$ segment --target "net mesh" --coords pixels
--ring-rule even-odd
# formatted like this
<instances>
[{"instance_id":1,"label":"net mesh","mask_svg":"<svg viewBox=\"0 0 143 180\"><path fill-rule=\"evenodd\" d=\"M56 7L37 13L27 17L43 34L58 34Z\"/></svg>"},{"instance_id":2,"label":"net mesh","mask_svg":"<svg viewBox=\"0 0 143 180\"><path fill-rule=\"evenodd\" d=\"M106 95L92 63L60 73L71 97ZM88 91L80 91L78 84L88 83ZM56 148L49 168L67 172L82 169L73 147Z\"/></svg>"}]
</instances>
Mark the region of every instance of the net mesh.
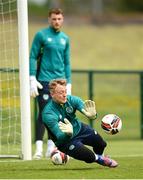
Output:
<instances>
[{"instance_id":1,"label":"net mesh","mask_svg":"<svg viewBox=\"0 0 143 180\"><path fill-rule=\"evenodd\" d=\"M21 138L20 117L20 104L19 85L18 62L18 41L17 8L17 4L16 0L0 0L0 157L9 156L13 156L18 155L20 154L21 142Z\"/></svg>"}]
</instances>

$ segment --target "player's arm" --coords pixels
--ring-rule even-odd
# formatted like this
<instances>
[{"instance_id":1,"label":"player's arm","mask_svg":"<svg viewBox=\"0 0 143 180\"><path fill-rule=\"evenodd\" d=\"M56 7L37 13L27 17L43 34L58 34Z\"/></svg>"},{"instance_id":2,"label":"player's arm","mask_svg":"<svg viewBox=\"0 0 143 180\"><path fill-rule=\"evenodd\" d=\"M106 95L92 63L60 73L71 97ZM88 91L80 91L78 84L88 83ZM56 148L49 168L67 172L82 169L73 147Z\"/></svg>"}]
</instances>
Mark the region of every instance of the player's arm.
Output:
<instances>
[{"instance_id":1,"label":"player's arm","mask_svg":"<svg viewBox=\"0 0 143 180\"><path fill-rule=\"evenodd\" d=\"M65 52L64 57L65 72L65 76L67 81L67 86L66 87L68 96L69 95L71 95L71 87L72 89L71 82L71 72L70 57L70 46L69 39L67 39Z\"/></svg>"},{"instance_id":2,"label":"player's arm","mask_svg":"<svg viewBox=\"0 0 143 180\"><path fill-rule=\"evenodd\" d=\"M43 88L41 84L37 81L36 77L37 71L37 62L39 55L41 51L42 43L42 35L39 31L35 36L33 41L30 53L30 95L33 97L35 97L39 95L38 90L38 88L41 89Z\"/></svg>"},{"instance_id":3,"label":"player's arm","mask_svg":"<svg viewBox=\"0 0 143 180\"><path fill-rule=\"evenodd\" d=\"M66 133L64 130L62 131L59 126L58 117L57 118L54 114L50 113L43 112L42 115L43 120L44 122L47 126L57 139L57 140L62 141L64 142L70 138L71 138L71 135L68 134L71 134L71 130L70 133Z\"/></svg>"},{"instance_id":4,"label":"player's arm","mask_svg":"<svg viewBox=\"0 0 143 180\"><path fill-rule=\"evenodd\" d=\"M35 76L36 78L37 70L37 62L39 55L40 54L43 40L42 33L40 32L38 32L35 36L33 40L30 52L30 76Z\"/></svg>"}]
</instances>

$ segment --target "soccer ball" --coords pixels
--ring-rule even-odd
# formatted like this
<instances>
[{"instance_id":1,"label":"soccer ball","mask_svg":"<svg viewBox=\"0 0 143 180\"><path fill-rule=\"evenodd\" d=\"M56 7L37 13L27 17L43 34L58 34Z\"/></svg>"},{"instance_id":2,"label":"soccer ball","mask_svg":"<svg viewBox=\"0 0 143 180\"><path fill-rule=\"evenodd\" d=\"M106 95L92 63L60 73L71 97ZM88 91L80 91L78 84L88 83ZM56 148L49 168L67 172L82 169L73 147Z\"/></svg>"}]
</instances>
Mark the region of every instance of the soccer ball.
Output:
<instances>
[{"instance_id":1,"label":"soccer ball","mask_svg":"<svg viewBox=\"0 0 143 180\"><path fill-rule=\"evenodd\" d=\"M108 114L104 116L101 121L101 126L104 131L108 134L114 135L115 134L116 134L121 130L122 126L122 121L117 115L113 114Z\"/></svg>"},{"instance_id":2,"label":"soccer ball","mask_svg":"<svg viewBox=\"0 0 143 180\"><path fill-rule=\"evenodd\" d=\"M61 165L66 164L69 160L69 156L62 152L57 149L55 150L51 153L51 160L54 165Z\"/></svg>"}]
</instances>

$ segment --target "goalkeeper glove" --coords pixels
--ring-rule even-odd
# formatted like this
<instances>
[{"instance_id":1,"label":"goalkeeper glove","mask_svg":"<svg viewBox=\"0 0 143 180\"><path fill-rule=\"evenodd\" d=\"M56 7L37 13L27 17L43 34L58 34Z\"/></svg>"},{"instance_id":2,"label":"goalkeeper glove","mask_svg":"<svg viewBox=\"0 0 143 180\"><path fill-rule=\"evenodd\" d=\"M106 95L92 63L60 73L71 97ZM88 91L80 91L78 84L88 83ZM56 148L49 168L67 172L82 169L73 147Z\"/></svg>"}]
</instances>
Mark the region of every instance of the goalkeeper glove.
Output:
<instances>
[{"instance_id":1,"label":"goalkeeper glove","mask_svg":"<svg viewBox=\"0 0 143 180\"><path fill-rule=\"evenodd\" d=\"M73 127L71 123L70 123L68 119L65 118L64 121L66 123L64 123L60 121L59 124L58 124L61 131L71 136L72 136L73 132Z\"/></svg>"},{"instance_id":2,"label":"goalkeeper glove","mask_svg":"<svg viewBox=\"0 0 143 180\"><path fill-rule=\"evenodd\" d=\"M82 111L88 118L93 120L96 119L97 115L96 109L95 106L95 102L90 100L86 100L84 104L84 109L82 109Z\"/></svg>"},{"instance_id":3,"label":"goalkeeper glove","mask_svg":"<svg viewBox=\"0 0 143 180\"><path fill-rule=\"evenodd\" d=\"M30 95L35 98L35 97L39 95L38 90L38 88L41 89L44 87L36 80L35 76L30 76Z\"/></svg>"},{"instance_id":4,"label":"goalkeeper glove","mask_svg":"<svg viewBox=\"0 0 143 180\"><path fill-rule=\"evenodd\" d=\"M69 83L66 85L67 95L71 95L71 84Z\"/></svg>"}]
</instances>

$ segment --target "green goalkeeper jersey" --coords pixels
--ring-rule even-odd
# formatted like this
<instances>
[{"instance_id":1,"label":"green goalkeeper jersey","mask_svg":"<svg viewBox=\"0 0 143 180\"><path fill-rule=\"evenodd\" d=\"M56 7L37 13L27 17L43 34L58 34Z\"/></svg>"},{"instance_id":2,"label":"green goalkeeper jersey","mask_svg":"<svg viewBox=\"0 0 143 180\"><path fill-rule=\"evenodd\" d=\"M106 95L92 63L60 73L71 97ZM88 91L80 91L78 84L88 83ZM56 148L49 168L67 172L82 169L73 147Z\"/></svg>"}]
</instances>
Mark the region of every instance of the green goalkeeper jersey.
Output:
<instances>
[{"instance_id":1,"label":"green goalkeeper jersey","mask_svg":"<svg viewBox=\"0 0 143 180\"><path fill-rule=\"evenodd\" d=\"M45 107L42 113L42 118L44 123L49 129L53 135L56 146L66 143L72 138L76 136L79 132L81 128L81 123L76 116L76 110L83 112L81 111L84 107L84 103L79 97L67 95L67 101L64 105L58 104L51 99ZM67 118L71 123L73 127L73 134L74 135L70 136L60 130L58 125L59 121L60 121L64 122L64 118Z\"/></svg>"},{"instance_id":2,"label":"green goalkeeper jersey","mask_svg":"<svg viewBox=\"0 0 143 180\"><path fill-rule=\"evenodd\" d=\"M40 81L44 81L48 82L53 79L62 78L66 78L67 82L67 83L71 83L71 78L70 59L70 48L69 39L67 35L61 31L57 32L51 27L50 27L43 29L36 34L33 41L30 53L30 75L39 76L36 78ZM39 63L37 63L38 59L40 59ZM37 67L40 66L39 68Z\"/></svg>"}]
</instances>

